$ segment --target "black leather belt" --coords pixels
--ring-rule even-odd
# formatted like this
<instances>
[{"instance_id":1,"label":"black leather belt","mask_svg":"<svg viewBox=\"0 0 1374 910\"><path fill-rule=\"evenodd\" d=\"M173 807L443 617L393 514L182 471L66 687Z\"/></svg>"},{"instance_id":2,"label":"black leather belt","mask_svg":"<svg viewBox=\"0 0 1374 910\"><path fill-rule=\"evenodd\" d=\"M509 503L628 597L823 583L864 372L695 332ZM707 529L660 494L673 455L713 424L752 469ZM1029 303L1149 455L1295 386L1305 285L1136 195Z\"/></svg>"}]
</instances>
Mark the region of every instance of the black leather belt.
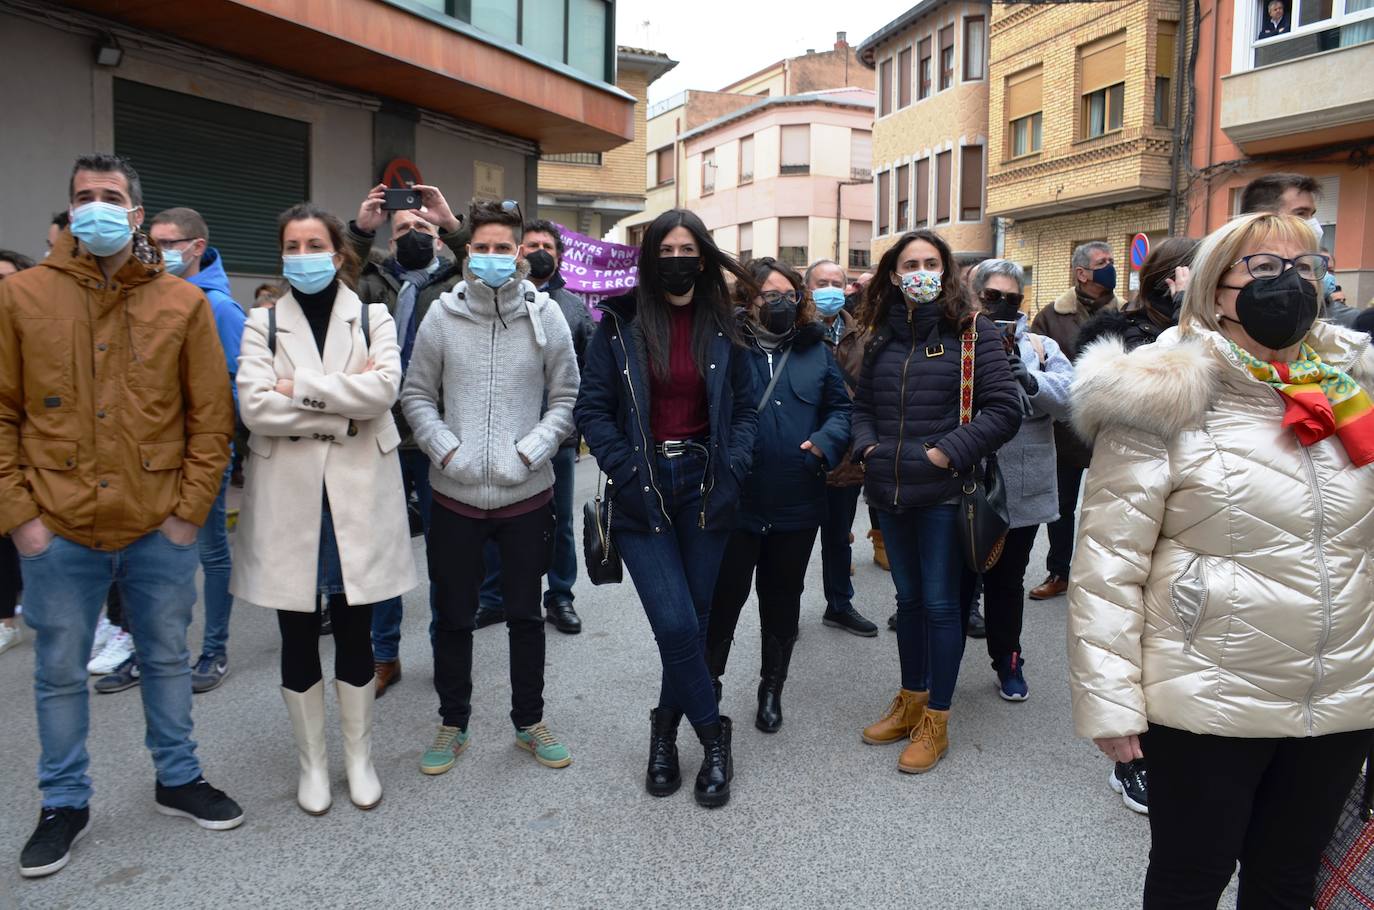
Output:
<instances>
[{"instance_id":1,"label":"black leather belt","mask_svg":"<svg viewBox=\"0 0 1374 910\"><path fill-rule=\"evenodd\" d=\"M671 440L659 443L655 447L655 452L664 458L671 459L679 457L695 452L703 454L709 454L708 447L700 440Z\"/></svg>"}]
</instances>

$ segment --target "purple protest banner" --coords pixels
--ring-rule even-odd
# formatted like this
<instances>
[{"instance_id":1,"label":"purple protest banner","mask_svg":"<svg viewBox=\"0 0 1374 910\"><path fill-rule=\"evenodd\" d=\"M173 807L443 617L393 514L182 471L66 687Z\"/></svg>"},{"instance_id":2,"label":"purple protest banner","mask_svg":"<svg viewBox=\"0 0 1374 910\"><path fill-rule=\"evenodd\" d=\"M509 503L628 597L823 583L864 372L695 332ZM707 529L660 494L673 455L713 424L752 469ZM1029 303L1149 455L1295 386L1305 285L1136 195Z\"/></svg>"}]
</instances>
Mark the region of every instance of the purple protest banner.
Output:
<instances>
[{"instance_id":1,"label":"purple protest banner","mask_svg":"<svg viewBox=\"0 0 1374 910\"><path fill-rule=\"evenodd\" d=\"M590 307L606 298L626 293L636 287L639 248L595 239L571 230L560 224L559 229L565 246L560 271L568 290L577 293L585 299ZM592 315L599 319L601 313L593 308Z\"/></svg>"}]
</instances>

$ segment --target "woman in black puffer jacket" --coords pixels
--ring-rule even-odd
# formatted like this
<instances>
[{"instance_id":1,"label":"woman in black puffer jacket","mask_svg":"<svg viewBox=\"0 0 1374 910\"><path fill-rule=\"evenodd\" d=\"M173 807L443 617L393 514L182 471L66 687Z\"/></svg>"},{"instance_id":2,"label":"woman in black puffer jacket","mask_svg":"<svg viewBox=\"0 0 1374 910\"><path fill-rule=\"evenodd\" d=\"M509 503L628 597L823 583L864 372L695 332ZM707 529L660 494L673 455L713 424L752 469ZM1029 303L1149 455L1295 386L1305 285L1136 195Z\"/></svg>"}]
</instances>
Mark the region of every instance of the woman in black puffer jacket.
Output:
<instances>
[{"instance_id":1,"label":"woman in black puffer jacket","mask_svg":"<svg viewBox=\"0 0 1374 910\"><path fill-rule=\"evenodd\" d=\"M904 234L882 257L858 320L871 331L853 409L853 446L865 465L866 501L878 510L897 596L901 689L882 718L862 731L864 741L875 744L911 740L897 763L900 771L919 773L932 769L948 749L947 723L964 644L959 602L960 577L963 569L956 524L962 479L1017 433L1021 422L1020 400L1000 333L988 318L976 315L963 290L950 249L936 233L922 230ZM972 332L975 346L971 422L960 426L961 334Z\"/></svg>"}]
</instances>

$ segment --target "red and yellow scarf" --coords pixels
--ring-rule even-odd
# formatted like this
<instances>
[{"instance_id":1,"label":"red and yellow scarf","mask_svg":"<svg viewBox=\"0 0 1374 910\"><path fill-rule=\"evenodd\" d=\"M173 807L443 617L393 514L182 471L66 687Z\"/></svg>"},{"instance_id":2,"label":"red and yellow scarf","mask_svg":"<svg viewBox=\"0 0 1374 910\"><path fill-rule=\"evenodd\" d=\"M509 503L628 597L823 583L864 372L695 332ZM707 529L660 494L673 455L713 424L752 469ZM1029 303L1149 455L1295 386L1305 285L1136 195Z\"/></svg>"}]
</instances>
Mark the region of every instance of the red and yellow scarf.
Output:
<instances>
[{"instance_id":1,"label":"red and yellow scarf","mask_svg":"<svg viewBox=\"0 0 1374 910\"><path fill-rule=\"evenodd\" d=\"M1344 372L1323 362L1315 350L1305 343L1301 345L1299 359L1288 363L1265 362L1253 357L1232 342L1231 346L1242 363L1254 377L1275 387L1282 394L1285 404L1284 427L1291 427L1305 447L1336 434L1354 465L1361 466L1374 462L1374 402L1353 378Z\"/></svg>"}]
</instances>

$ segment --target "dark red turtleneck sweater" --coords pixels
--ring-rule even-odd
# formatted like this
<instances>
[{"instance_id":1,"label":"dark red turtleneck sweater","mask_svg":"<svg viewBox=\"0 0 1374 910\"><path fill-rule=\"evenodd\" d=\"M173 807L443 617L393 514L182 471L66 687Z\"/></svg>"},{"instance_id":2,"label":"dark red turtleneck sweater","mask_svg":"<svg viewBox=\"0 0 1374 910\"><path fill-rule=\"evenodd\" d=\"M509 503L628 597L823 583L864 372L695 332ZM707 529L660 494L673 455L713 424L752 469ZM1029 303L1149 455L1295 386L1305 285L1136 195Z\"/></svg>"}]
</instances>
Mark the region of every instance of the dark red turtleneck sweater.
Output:
<instances>
[{"instance_id":1,"label":"dark red turtleneck sweater","mask_svg":"<svg viewBox=\"0 0 1374 910\"><path fill-rule=\"evenodd\" d=\"M651 372L651 430L656 441L683 440L706 436L709 432L709 413L706 382L699 372L693 356L692 339L694 305L670 307L669 378L661 380Z\"/></svg>"}]
</instances>

